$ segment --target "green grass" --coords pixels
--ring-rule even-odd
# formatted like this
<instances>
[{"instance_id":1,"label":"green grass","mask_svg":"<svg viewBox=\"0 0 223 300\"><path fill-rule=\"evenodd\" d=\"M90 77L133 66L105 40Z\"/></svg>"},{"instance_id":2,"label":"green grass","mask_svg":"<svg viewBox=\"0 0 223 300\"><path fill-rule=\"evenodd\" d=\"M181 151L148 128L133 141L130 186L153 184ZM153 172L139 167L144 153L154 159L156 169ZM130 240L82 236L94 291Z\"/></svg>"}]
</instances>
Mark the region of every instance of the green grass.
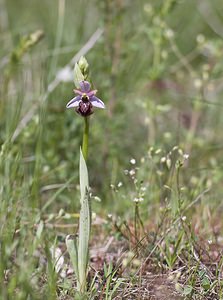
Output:
<instances>
[{"instance_id":1,"label":"green grass","mask_svg":"<svg viewBox=\"0 0 223 300\"><path fill-rule=\"evenodd\" d=\"M91 240L92 267L89 277L89 297L101 299L148 299L154 294L158 297L156 285L168 286L171 280L172 293L177 293L188 299L223 299L222 282L222 198L223 190L222 129L223 125L222 82L223 61L222 52L223 5L221 0L183 1L123 1L119 0L67 1L63 0L49 1L0 0L0 144L0 299L73 299L75 295L75 279L73 275L62 276L55 271L56 262L51 253L52 245L61 249L65 268L69 268L70 264L65 246L65 235L77 232L79 207L78 164L82 133L82 120L73 110L66 110L65 105L73 96L74 85L71 79L67 81L58 80L58 74L87 43L88 50L85 54L90 65L91 77L100 98L106 103L106 111L99 110L92 115L88 165L92 195L92 208L95 215ZM39 30L43 30L44 38L30 44L30 34ZM89 40L97 30L99 37L89 44ZM143 200L136 204L135 198Z\"/></svg>"}]
</instances>

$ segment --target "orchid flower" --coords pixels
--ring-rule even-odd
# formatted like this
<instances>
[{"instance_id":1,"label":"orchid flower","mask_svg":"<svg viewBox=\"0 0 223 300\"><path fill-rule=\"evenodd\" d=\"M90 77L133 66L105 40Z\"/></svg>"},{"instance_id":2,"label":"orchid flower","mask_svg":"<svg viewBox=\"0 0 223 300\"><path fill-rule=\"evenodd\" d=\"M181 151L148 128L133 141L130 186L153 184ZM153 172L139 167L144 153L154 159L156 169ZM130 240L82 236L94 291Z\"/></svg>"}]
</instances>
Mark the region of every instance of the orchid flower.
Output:
<instances>
[{"instance_id":1,"label":"orchid flower","mask_svg":"<svg viewBox=\"0 0 223 300\"><path fill-rule=\"evenodd\" d=\"M71 108L76 107L76 112L80 114L81 116L86 117L90 115L94 112L92 107L102 108L104 110L105 106L102 100L95 96L97 92L97 90L91 90L91 86L89 82L87 81L82 81L78 84L80 85L80 89L76 90L75 88L74 92L78 95L72 99L68 102L66 106L67 108Z\"/></svg>"}]
</instances>

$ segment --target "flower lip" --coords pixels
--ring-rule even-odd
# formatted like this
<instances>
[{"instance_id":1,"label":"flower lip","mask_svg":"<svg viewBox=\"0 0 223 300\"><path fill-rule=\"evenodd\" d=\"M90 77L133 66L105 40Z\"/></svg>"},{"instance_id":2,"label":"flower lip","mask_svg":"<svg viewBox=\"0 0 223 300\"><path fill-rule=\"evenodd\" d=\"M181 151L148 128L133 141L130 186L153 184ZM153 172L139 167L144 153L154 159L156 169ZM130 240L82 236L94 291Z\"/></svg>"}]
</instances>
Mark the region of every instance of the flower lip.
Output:
<instances>
[{"instance_id":1,"label":"flower lip","mask_svg":"<svg viewBox=\"0 0 223 300\"><path fill-rule=\"evenodd\" d=\"M76 112L81 115L81 116L86 117L92 114L93 112L93 107L90 101L84 102L85 101L80 101L79 105L76 109Z\"/></svg>"}]
</instances>

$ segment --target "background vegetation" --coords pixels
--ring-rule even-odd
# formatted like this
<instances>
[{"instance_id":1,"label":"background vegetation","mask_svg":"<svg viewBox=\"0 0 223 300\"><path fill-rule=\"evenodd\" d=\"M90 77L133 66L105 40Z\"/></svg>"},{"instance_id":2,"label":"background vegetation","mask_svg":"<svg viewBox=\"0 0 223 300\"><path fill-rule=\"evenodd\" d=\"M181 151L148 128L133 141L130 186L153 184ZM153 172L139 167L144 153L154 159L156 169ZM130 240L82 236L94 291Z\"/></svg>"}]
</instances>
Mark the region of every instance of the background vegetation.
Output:
<instances>
[{"instance_id":1,"label":"background vegetation","mask_svg":"<svg viewBox=\"0 0 223 300\"><path fill-rule=\"evenodd\" d=\"M64 242L65 235L73 232L77 222L79 206L78 163L82 132L82 119L72 110L65 110L66 103L73 97L73 64L84 54L90 65L91 77L100 97L106 104L106 111L99 110L92 115L89 160L90 181L92 189L92 206L95 213L95 237L91 245L102 245L111 236L115 236L113 243L120 242L113 248L111 256L123 250L122 239L127 243L123 249L134 252L131 262L119 276L131 292L131 285L122 278L134 278L137 267L131 264L135 258L139 259L139 269L146 256L152 260L149 269L154 274L173 272L174 290L188 299L222 299L222 212L223 176L222 143L223 49L223 3L219 0L168 0L164 1L140 0L44 1L0 0L0 70L0 141L1 145L0 160L0 294L2 299L66 299L73 296L73 279L61 277L54 269L55 265L51 249L53 245L65 253ZM134 294L127 296L116 291L116 299L149 299L150 295ZM109 286L107 281L102 279L101 296L105 291L102 285ZM140 282L144 294L147 288Z\"/></svg>"}]
</instances>

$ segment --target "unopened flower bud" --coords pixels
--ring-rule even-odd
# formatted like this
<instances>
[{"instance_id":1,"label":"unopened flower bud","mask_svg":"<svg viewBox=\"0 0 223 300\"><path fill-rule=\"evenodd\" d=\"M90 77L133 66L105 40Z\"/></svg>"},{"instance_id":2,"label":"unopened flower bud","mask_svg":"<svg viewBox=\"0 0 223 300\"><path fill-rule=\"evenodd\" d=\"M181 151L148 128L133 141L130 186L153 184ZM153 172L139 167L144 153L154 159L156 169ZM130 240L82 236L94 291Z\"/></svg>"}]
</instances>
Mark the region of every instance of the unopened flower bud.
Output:
<instances>
[{"instance_id":1,"label":"unopened flower bud","mask_svg":"<svg viewBox=\"0 0 223 300\"><path fill-rule=\"evenodd\" d=\"M85 81L86 80L88 76L89 72L89 65L85 57L82 56L79 61L78 64L81 71L84 76Z\"/></svg>"}]
</instances>

